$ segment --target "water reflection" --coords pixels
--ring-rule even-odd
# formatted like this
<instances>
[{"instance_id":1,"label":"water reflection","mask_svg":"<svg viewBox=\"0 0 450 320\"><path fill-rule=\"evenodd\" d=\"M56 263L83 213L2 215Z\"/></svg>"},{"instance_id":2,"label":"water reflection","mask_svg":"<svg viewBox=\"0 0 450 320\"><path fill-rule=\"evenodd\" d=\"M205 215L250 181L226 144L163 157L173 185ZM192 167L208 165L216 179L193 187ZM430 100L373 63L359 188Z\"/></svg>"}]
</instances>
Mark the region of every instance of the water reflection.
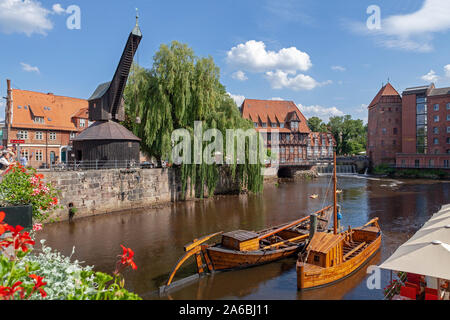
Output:
<instances>
[{"instance_id":1,"label":"water reflection","mask_svg":"<svg viewBox=\"0 0 450 320\"><path fill-rule=\"evenodd\" d=\"M64 222L46 226L39 236L47 239L47 243L67 255L71 253L72 247L76 245L75 258L89 265L95 265L96 270L111 272L115 264L116 256L121 253L120 244L133 248L139 270L125 273L126 287L148 299L161 299L154 293L166 280L173 266L184 252L182 247L196 238L219 231L227 231L239 229L259 230L293 220L315 211L331 203L331 185L329 177L323 177L311 181L303 182L284 181L277 186L267 185L262 195L223 196L208 200L173 204L159 208L136 210L75 220L72 224ZM371 261L354 275L332 286L308 292L297 292L296 285L295 258L287 259L266 265L239 271L218 273L210 277L205 277L170 294L160 298L188 299L382 299L381 290L368 290L365 284L367 265L383 262L396 248L410 237L443 204L449 202L450 184L433 181L403 181L340 177L338 187L344 191L338 195L343 215L342 225L360 226L378 215L383 232L382 250ZM194 264L182 268L179 276L183 277L195 271ZM388 275L383 273L382 288L388 280ZM319 199L310 199L309 194L319 194Z\"/></svg>"}]
</instances>

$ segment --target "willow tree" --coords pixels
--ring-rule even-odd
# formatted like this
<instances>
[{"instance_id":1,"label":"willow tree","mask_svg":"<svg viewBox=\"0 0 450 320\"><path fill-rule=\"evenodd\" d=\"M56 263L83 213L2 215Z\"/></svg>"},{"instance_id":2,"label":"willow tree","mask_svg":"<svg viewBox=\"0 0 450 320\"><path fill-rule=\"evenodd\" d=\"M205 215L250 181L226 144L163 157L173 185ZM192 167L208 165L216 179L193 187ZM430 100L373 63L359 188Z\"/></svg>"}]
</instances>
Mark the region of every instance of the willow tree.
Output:
<instances>
[{"instance_id":1,"label":"willow tree","mask_svg":"<svg viewBox=\"0 0 450 320\"><path fill-rule=\"evenodd\" d=\"M155 55L152 68L148 70L137 65L133 66L124 95L126 107L126 120L124 124L138 136L142 139L141 145L144 152L161 160L171 160L172 142L172 132L176 129L186 129L193 137L195 121L201 121L203 132L211 128L219 129L226 138L226 129L240 129L247 130L253 128L252 122L242 118L236 104L227 93L224 86L220 82L220 71L211 57L203 58L195 56L193 50L184 44L174 41L169 46L163 44ZM209 195L213 195L219 176L219 164L196 164L183 163L180 167L183 195L189 182L198 197L203 197L205 186ZM249 146L246 142L246 159L245 164L237 164L236 159L229 166L232 177L240 179L241 187L253 192L261 192L263 179L260 164L249 164L248 157ZM226 144L225 137L222 144ZM138 117L141 121L135 121Z\"/></svg>"}]
</instances>

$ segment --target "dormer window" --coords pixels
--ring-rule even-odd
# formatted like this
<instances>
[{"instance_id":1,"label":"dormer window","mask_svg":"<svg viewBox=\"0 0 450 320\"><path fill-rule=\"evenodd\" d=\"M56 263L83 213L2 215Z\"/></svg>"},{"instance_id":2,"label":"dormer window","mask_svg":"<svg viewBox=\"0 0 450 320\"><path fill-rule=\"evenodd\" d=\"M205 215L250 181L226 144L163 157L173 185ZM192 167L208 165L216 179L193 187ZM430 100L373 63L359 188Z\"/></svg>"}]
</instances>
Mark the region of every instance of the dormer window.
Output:
<instances>
[{"instance_id":1,"label":"dormer window","mask_svg":"<svg viewBox=\"0 0 450 320\"><path fill-rule=\"evenodd\" d=\"M280 122L280 128L284 128L285 125L284 122Z\"/></svg>"},{"instance_id":2,"label":"dormer window","mask_svg":"<svg viewBox=\"0 0 450 320\"><path fill-rule=\"evenodd\" d=\"M85 119L80 119L79 126L83 128L85 127Z\"/></svg>"},{"instance_id":3,"label":"dormer window","mask_svg":"<svg viewBox=\"0 0 450 320\"><path fill-rule=\"evenodd\" d=\"M34 123L41 124L45 123L44 122L44 117L34 117Z\"/></svg>"},{"instance_id":4,"label":"dormer window","mask_svg":"<svg viewBox=\"0 0 450 320\"><path fill-rule=\"evenodd\" d=\"M295 121L292 121L291 124L291 128L294 129L298 129L299 125L299 122Z\"/></svg>"},{"instance_id":5,"label":"dormer window","mask_svg":"<svg viewBox=\"0 0 450 320\"><path fill-rule=\"evenodd\" d=\"M267 123L265 122L263 122L262 125L263 128L266 128L267 127Z\"/></svg>"},{"instance_id":6,"label":"dormer window","mask_svg":"<svg viewBox=\"0 0 450 320\"><path fill-rule=\"evenodd\" d=\"M273 128L277 128L277 123L271 123L271 127Z\"/></svg>"},{"instance_id":7,"label":"dormer window","mask_svg":"<svg viewBox=\"0 0 450 320\"><path fill-rule=\"evenodd\" d=\"M256 122L254 122L254 127L257 128L258 127L258 123Z\"/></svg>"}]
</instances>

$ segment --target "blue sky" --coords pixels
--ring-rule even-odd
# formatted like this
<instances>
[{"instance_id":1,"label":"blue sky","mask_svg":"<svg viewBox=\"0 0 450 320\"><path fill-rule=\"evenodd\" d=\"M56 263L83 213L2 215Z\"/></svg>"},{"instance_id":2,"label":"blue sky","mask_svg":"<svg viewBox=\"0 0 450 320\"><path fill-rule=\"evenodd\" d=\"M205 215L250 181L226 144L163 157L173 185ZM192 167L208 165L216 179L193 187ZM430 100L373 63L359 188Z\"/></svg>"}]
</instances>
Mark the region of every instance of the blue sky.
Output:
<instances>
[{"instance_id":1,"label":"blue sky","mask_svg":"<svg viewBox=\"0 0 450 320\"><path fill-rule=\"evenodd\" d=\"M239 0L152 1L145 0L109 1L59 0L53 1L19 0L0 0L0 89L2 96L6 96L6 78L11 79L15 88L45 92L87 99L98 85L112 78L128 35L135 23L135 7L139 8L140 26L144 36L137 55L138 63L151 68L153 56L161 44L176 40L188 44L198 56L212 56L221 70L221 81L238 102L242 97L257 99L284 99L294 101L307 117L317 115L325 120L334 115L352 114L353 118L367 119L366 107L388 79L399 92L408 87L426 84L434 81L438 87L450 86L450 21L450 1L446 0L348 0L344 1L292 0ZM65 11L70 5L77 5L81 11L80 29L67 29L66 21L72 14ZM368 29L367 21L375 11L367 12L369 5L377 5L380 13L380 29ZM4 118L4 99L0 103L0 119Z\"/></svg>"}]
</instances>

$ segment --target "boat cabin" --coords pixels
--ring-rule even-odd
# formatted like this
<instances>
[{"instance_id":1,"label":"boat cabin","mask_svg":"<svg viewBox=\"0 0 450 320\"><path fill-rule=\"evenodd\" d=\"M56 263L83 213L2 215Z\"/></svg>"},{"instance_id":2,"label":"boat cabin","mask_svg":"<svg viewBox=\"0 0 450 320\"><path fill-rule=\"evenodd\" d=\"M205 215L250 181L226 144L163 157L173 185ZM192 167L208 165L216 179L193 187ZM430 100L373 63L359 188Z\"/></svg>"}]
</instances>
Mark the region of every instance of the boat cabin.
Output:
<instances>
[{"instance_id":1,"label":"boat cabin","mask_svg":"<svg viewBox=\"0 0 450 320\"><path fill-rule=\"evenodd\" d=\"M308 246L309 253L307 257L307 263L324 268L331 267L339 264L343 262L343 255L344 237L339 234L336 235L332 233L317 232L311 241Z\"/></svg>"},{"instance_id":2,"label":"boat cabin","mask_svg":"<svg viewBox=\"0 0 450 320\"><path fill-rule=\"evenodd\" d=\"M221 243L224 248L241 251L249 251L258 250L260 246L259 245L259 236L256 232L241 230L237 230L226 233L222 235L222 241Z\"/></svg>"}]
</instances>

